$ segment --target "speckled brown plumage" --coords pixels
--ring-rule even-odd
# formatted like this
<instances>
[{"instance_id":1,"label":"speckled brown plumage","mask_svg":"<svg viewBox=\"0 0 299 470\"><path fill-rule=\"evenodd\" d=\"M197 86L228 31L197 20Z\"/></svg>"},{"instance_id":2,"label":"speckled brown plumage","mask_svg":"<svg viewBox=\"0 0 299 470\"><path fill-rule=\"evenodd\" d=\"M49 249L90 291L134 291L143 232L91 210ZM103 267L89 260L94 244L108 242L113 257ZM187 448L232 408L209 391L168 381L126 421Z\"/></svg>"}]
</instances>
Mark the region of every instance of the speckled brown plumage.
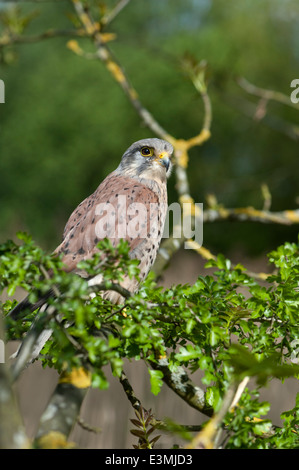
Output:
<instances>
[{"instance_id":1,"label":"speckled brown plumage","mask_svg":"<svg viewBox=\"0 0 299 470\"><path fill-rule=\"evenodd\" d=\"M123 237L129 242L131 258L140 260L140 280L145 278L154 262L161 239L167 210L167 194L166 181L170 171L170 158L172 151L171 144L159 139L145 139L135 143L126 151L118 168L105 178L93 194L80 203L71 215L65 227L62 242L54 252L64 254L63 259L66 271L72 271L84 276L84 274L76 269L79 261L91 258L97 250L97 243L104 237L99 236L99 227L103 228L107 237L115 247ZM133 293L138 287L138 282L134 279L125 278L121 285ZM119 294L110 291L104 295L116 304L122 300ZM152 149L153 154L149 156L143 156L140 150L145 148ZM101 277L100 272L95 281L100 283ZM130 226L134 227L134 233L129 233ZM133 223L138 217L138 224Z\"/></svg>"},{"instance_id":2,"label":"speckled brown plumage","mask_svg":"<svg viewBox=\"0 0 299 470\"><path fill-rule=\"evenodd\" d=\"M135 142L125 152L117 169L105 178L93 194L80 203L71 215L65 227L62 242L56 249L54 253L63 253L63 260L66 271L75 272L82 276L87 275L76 268L79 261L91 258L96 251L98 242L105 236L99 235L99 226L105 229L105 234L115 247L121 238L125 238L129 242L131 259L140 259L140 279L145 278L154 262L161 239L167 210L167 193L166 182L171 170L171 164L170 159L173 149L169 143L155 138L150 138ZM44 305L54 292L50 291L32 305L27 297L8 313L14 320L28 311L32 311ZM138 282L134 279L125 278L121 285L134 293L138 288ZM123 300L121 296L115 292L105 292L104 296L117 304ZM139 224L132 235L128 229L139 211ZM92 279L88 279L90 284L101 282L101 272ZM109 204L109 216L101 211L103 206ZM123 206L130 207L130 210L125 211ZM120 236L124 228L125 236ZM112 233L115 226L116 232Z\"/></svg>"}]
</instances>

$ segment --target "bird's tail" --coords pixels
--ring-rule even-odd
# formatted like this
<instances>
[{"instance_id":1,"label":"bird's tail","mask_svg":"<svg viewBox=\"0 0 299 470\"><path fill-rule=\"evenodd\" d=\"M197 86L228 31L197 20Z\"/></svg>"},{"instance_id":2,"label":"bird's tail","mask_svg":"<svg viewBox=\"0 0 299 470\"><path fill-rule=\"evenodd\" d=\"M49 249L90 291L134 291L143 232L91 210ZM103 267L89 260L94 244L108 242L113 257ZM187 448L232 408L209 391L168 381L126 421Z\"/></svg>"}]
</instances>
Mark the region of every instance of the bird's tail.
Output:
<instances>
[{"instance_id":1,"label":"bird's tail","mask_svg":"<svg viewBox=\"0 0 299 470\"><path fill-rule=\"evenodd\" d=\"M23 318L23 317L41 307L46 303L50 297L54 297L54 293L52 289L47 292L39 297L37 301L35 303L31 303L29 300L29 296L28 296L20 302L8 313L7 317L12 319L15 320Z\"/></svg>"}]
</instances>

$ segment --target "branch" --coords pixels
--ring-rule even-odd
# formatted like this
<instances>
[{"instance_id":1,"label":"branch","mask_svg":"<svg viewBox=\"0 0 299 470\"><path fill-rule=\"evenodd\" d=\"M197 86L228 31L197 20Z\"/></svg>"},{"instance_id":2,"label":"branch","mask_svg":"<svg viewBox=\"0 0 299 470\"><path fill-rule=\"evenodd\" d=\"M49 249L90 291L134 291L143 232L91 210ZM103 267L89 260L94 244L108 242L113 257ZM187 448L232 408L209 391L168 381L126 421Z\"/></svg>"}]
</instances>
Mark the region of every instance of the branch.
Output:
<instances>
[{"instance_id":1,"label":"branch","mask_svg":"<svg viewBox=\"0 0 299 470\"><path fill-rule=\"evenodd\" d=\"M39 356L40 352L52 334L52 329L46 327L52 317L57 313L55 306L45 304L45 306L41 308L40 312L25 337L18 349L11 357L11 359L17 359L12 366L12 374L13 382L17 380L24 369L30 365ZM93 280L87 282L93 292L112 290L122 295L126 299L132 295L129 291L118 284L112 283L105 283L93 284ZM73 341L70 336L68 340Z\"/></svg>"},{"instance_id":2,"label":"branch","mask_svg":"<svg viewBox=\"0 0 299 470\"><path fill-rule=\"evenodd\" d=\"M141 407L143 408L139 399L135 395L134 391L124 371L123 370L120 378L120 382L132 406L135 410L139 412ZM160 430L164 432L168 432L170 427L167 423L162 420L157 419L153 417L149 424L155 428ZM198 432L202 429L202 425L187 425L177 424L175 428L179 428L182 430L192 432Z\"/></svg>"},{"instance_id":3,"label":"branch","mask_svg":"<svg viewBox=\"0 0 299 470\"><path fill-rule=\"evenodd\" d=\"M69 0L2 0L2 3L59 3L66 2Z\"/></svg>"},{"instance_id":4,"label":"branch","mask_svg":"<svg viewBox=\"0 0 299 470\"><path fill-rule=\"evenodd\" d=\"M267 101L275 101L285 105L290 106L298 110L299 110L299 105L291 101L290 96L284 94L278 91L260 88L253 84L243 77L239 77L236 81L240 87L248 93L255 96L259 97Z\"/></svg>"},{"instance_id":5,"label":"branch","mask_svg":"<svg viewBox=\"0 0 299 470\"><path fill-rule=\"evenodd\" d=\"M132 294L131 293L130 291L123 287L119 284L111 282L112 281L106 282L98 282L93 278L88 281L87 280L88 285L92 291L92 292L105 291L114 291L118 293L123 297L126 299L130 298Z\"/></svg>"},{"instance_id":6,"label":"branch","mask_svg":"<svg viewBox=\"0 0 299 470\"><path fill-rule=\"evenodd\" d=\"M235 397L238 392L239 385L237 382L233 382L229 387L223 399L222 404L220 409L210 420L204 428L185 448L194 448L209 449L214 448L215 438L216 440L218 430L225 416L235 402ZM244 389L243 387L242 393Z\"/></svg>"},{"instance_id":7,"label":"branch","mask_svg":"<svg viewBox=\"0 0 299 470\"><path fill-rule=\"evenodd\" d=\"M123 370L119 379L122 386L126 394L128 399L135 410L139 411L141 404L140 400L137 398L131 385L126 375Z\"/></svg>"},{"instance_id":8,"label":"branch","mask_svg":"<svg viewBox=\"0 0 299 470\"><path fill-rule=\"evenodd\" d=\"M112 75L115 81L119 84L134 108L147 127L156 135L172 143L174 150L176 181L177 190L180 198L191 200L189 184L187 172L188 160L188 151L195 146L201 145L210 138L210 130L212 119L212 109L211 104L206 87L203 81L203 74L200 77L193 73L191 79L195 87L201 96L204 107L204 119L201 131L194 137L187 140L183 139L178 139L169 134L157 121L147 109L142 104L135 89L132 86L123 68L117 61L107 45L107 41L111 39L111 35L100 32L101 27L110 23L123 9L129 2L129 0L120 0L112 11L102 18L101 23L94 21L89 12L87 12L80 0L72 0L77 15L83 27L77 30L63 31L50 30L36 36L5 36L0 39L0 46L12 44L32 43L42 40L60 36L90 37L96 47L96 54L85 53L80 47L75 40L69 41L68 46L75 53L89 59L97 59L101 60ZM180 247L179 243L173 239L172 247L170 251L172 256Z\"/></svg>"},{"instance_id":9,"label":"branch","mask_svg":"<svg viewBox=\"0 0 299 470\"><path fill-rule=\"evenodd\" d=\"M74 444L68 442L67 440L77 420L83 400L91 384L91 374L83 368L79 368L70 372L63 373L46 409L41 417L36 437L37 446L41 448L65 448L74 447Z\"/></svg>"},{"instance_id":10,"label":"branch","mask_svg":"<svg viewBox=\"0 0 299 470\"><path fill-rule=\"evenodd\" d=\"M160 358L157 362L149 361L150 364L153 369L161 371L163 374L163 381L179 396L187 403L196 410L201 412L208 416L212 416L213 409L206 403L205 398L205 394L203 390L197 386L192 382L183 368L179 366L172 372L169 368L168 360L165 358Z\"/></svg>"},{"instance_id":11,"label":"branch","mask_svg":"<svg viewBox=\"0 0 299 470\"><path fill-rule=\"evenodd\" d=\"M106 26L112 22L115 18L127 5L130 1L131 0L119 0L118 2L113 9L109 11L106 15L103 16L100 22L103 27Z\"/></svg>"},{"instance_id":12,"label":"branch","mask_svg":"<svg viewBox=\"0 0 299 470\"><path fill-rule=\"evenodd\" d=\"M97 49L97 56L105 65L115 80L120 86L147 127L151 130L158 136L170 142L174 147L174 153L176 164L177 188L180 195L189 195L189 186L186 171L188 159L188 150L197 145L202 145L210 136L210 129L212 116L211 105L206 89L201 89L194 83L202 97L205 110L205 117L202 129L198 135L188 140L181 139L177 139L168 133L142 104L135 89L131 85L125 71L115 58L108 47L105 40L99 30L99 26L85 10L80 0L72 0L77 14L87 35L92 39Z\"/></svg>"},{"instance_id":13,"label":"branch","mask_svg":"<svg viewBox=\"0 0 299 470\"><path fill-rule=\"evenodd\" d=\"M245 222L270 223L284 225L290 225L299 224L299 209L293 210L287 210L279 212L271 212L267 210L259 210L251 207L243 208L236 208L230 209L221 207L204 210L202 215L204 223L210 223L224 221L231 221L236 220L239 222ZM195 241L184 237L183 232L183 221L180 227L174 227L174 233L181 233L182 235L178 237L172 236L163 240L159 250L154 264L152 270L156 277L159 277L168 265L173 255L182 247L185 242L187 246L197 252L202 258L208 260L217 258L208 249L200 245ZM269 276L264 273L259 273L247 272L251 277L264 280ZM186 198L181 198L181 201L187 202ZM192 197L189 202L194 205Z\"/></svg>"},{"instance_id":14,"label":"branch","mask_svg":"<svg viewBox=\"0 0 299 470\"><path fill-rule=\"evenodd\" d=\"M124 70L114 57L112 53L106 44L105 37L99 32L99 24L94 21L89 13L85 11L83 4L78 0L72 0L76 12L81 22L87 36L91 38L97 49L97 58L101 60L116 81L121 87L129 99L133 106L149 128L155 133L164 139L169 134L159 125L148 111L144 108L139 100L136 92L131 85L127 76Z\"/></svg>"},{"instance_id":15,"label":"branch","mask_svg":"<svg viewBox=\"0 0 299 470\"><path fill-rule=\"evenodd\" d=\"M60 37L84 37L85 33L83 29L63 30L59 30L51 29L40 34L32 36L8 34L7 33L0 37L0 46L7 46L17 44L27 44L39 42L43 40L55 38Z\"/></svg>"},{"instance_id":16,"label":"branch","mask_svg":"<svg viewBox=\"0 0 299 470\"><path fill-rule=\"evenodd\" d=\"M5 349L4 352L4 358L0 357L0 449L14 449L29 448L30 444L25 432L22 421L15 394L12 386L11 375L8 367L5 361ZM0 336L2 342L5 336L2 318L2 312L0 312Z\"/></svg>"},{"instance_id":17,"label":"branch","mask_svg":"<svg viewBox=\"0 0 299 470\"><path fill-rule=\"evenodd\" d=\"M2 3L9 3L7 4L14 3L59 3L66 2L69 0L2 0Z\"/></svg>"},{"instance_id":18,"label":"branch","mask_svg":"<svg viewBox=\"0 0 299 470\"><path fill-rule=\"evenodd\" d=\"M200 255L203 259L208 260L212 259L216 260L216 256L212 254L209 250L199 245L196 241L192 240L187 240L186 242L189 247L191 248ZM267 274L263 272L256 273L248 270L246 268L246 274L251 277L258 280L263 281L268 280L266 279L273 274ZM232 262L231 267L233 268L236 266Z\"/></svg>"},{"instance_id":19,"label":"branch","mask_svg":"<svg viewBox=\"0 0 299 470\"><path fill-rule=\"evenodd\" d=\"M270 128L281 133L285 135L289 138L293 140L298 141L299 137L299 129L298 125L285 121L275 116L267 115L264 112L262 116L259 109L257 115L257 108L255 104L245 99L233 97L224 97L225 101L226 100L227 104L251 119L257 120L257 119L261 120L263 118L262 122Z\"/></svg>"},{"instance_id":20,"label":"branch","mask_svg":"<svg viewBox=\"0 0 299 470\"><path fill-rule=\"evenodd\" d=\"M11 358L17 358L11 368L12 379L16 381L24 369L25 368L36 359L44 345L51 335L53 330L45 328L47 324L54 313L56 309L52 306L46 306L46 310L39 313L17 351Z\"/></svg>"},{"instance_id":21,"label":"branch","mask_svg":"<svg viewBox=\"0 0 299 470\"><path fill-rule=\"evenodd\" d=\"M272 212L265 210L259 210L252 207L238 208L227 209L227 208L220 207L215 209L208 209L203 212L203 221L207 223L222 221L233 220L237 220L241 222L249 222L271 223L285 225L299 224L299 209L295 210L287 210L279 212Z\"/></svg>"}]
</instances>

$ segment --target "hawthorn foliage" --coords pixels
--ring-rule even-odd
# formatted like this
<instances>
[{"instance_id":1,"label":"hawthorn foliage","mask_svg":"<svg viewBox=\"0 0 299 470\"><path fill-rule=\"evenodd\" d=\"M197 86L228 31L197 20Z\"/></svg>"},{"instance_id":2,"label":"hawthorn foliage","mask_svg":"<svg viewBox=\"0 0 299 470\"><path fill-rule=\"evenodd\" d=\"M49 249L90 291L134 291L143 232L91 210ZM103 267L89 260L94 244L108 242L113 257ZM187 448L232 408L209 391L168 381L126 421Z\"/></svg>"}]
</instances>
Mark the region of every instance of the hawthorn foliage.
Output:
<instances>
[{"instance_id":1,"label":"hawthorn foliage","mask_svg":"<svg viewBox=\"0 0 299 470\"><path fill-rule=\"evenodd\" d=\"M170 370L182 365L189 375L201 369L206 402L216 412L221 409L225 393L232 381L250 377L254 378L254 389L246 387L236 407L226 414L222 424L226 432L222 447L231 448L299 448L299 393L292 409L282 412L283 427L274 427L267 416L271 404L259 401L260 390L274 377L282 381L287 377L299 377L299 330L298 326L299 248L298 243L286 243L267 255L274 272L262 283L247 274L245 267L240 264L233 266L222 254L205 265L212 270L212 275L200 276L194 285L177 285L167 289L158 286L150 274L137 293L127 297L123 305L113 305L99 295L92 296L86 279L63 271L61 259L45 253L26 233L18 233L19 242L8 241L0 246L0 289L12 297L17 287L28 291L31 302L52 289L60 294L47 300L56 310L47 320L47 328L52 328L52 336L44 346L39 357L43 365L61 370L83 367L92 370L92 387L107 388L109 384L102 367L110 363L114 376L121 376L124 358L154 362L160 357L167 356ZM103 274L102 288L108 289L119 283L124 275L138 276L138 261L130 259L128 246L124 241L115 249L108 240L99 243L99 255L79 265L91 276L100 269ZM7 339L22 339L42 314L37 310L15 321L7 317ZM158 394L163 383L163 372L149 367L152 394ZM17 301L7 300L0 305L6 316Z\"/></svg>"}]
</instances>

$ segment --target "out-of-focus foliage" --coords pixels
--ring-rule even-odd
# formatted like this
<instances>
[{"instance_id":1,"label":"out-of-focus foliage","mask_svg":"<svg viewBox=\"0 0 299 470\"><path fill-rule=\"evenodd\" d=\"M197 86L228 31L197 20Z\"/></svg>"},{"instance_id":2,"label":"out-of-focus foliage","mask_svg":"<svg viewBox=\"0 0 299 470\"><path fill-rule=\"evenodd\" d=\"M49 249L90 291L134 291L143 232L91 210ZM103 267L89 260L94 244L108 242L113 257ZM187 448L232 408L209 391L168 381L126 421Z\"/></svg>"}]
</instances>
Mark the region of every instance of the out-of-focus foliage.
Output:
<instances>
[{"instance_id":1,"label":"out-of-focus foliage","mask_svg":"<svg viewBox=\"0 0 299 470\"><path fill-rule=\"evenodd\" d=\"M109 362L115 375L120 377L124 358L156 362L159 357L167 355L170 369L174 371L177 366L184 366L189 373L201 370L203 374L202 382L206 388L206 403L217 412L221 407L225 392L233 381L251 377L256 380L256 390L246 389L241 401L225 419L227 434L225 446L236 448L299 448L298 434L299 418L298 399L293 410L283 412L284 428L273 429L267 415L270 407L269 403L259 401L260 390L274 377L282 381L287 377L294 376L299 377L298 352L299 335L298 316L299 244L287 243L270 253L269 260L278 271L268 279L266 287L261 286L247 274L243 266L239 265L232 267L230 261L221 255L206 266L213 268L215 276L200 276L194 285L178 285L162 291L149 277L137 293L126 300L125 305L113 306L98 295L92 298L86 280L61 270L61 261L46 254L26 235L20 234L21 244L9 242L0 246L0 269L1 289L6 288L11 293L17 284L29 290L32 301L36 291L44 292L58 284L61 296L50 301L57 311L48 320L48 325L54 333L42 351L40 359L43 364L57 369L77 367L93 368L93 387L105 388L109 385L101 368ZM127 243L122 243L115 251L107 241L102 241L100 247L106 255L104 262L98 256L80 266L92 274L98 272L98 265L102 262L101 269L107 289L125 273L137 275L136 261L129 260ZM9 338L23 337L34 319L43 317L44 313L36 312L14 322L8 322ZM158 394L163 383L163 372L150 369L151 389L153 394ZM11 301L3 303L3 310L8 313L12 306ZM50 269L54 272L52 278L45 278L43 272ZM146 426L140 424L144 441L147 442ZM270 437L263 434L271 431Z\"/></svg>"},{"instance_id":2,"label":"out-of-focus foliage","mask_svg":"<svg viewBox=\"0 0 299 470\"><path fill-rule=\"evenodd\" d=\"M220 202L228 206L254 205L262 207L261 184L266 182L272 194L273 209L295 208L298 201L297 143L284 133L285 126L298 123L298 111L275 103L268 103L266 118L259 122L247 116L248 107L258 101L244 93L235 82L236 75L243 76L256 85L290 94L290 84L298 70L298 1L262 0L258 2L213 0L162 0L132 0L108 29L118 35L109 45L125 68L143 103L163 126L177 137L190 137L199 131L203 114L202 102L183 71L186 54L198 61L207 60L210 72L209 92L213 106L212 138L204 147L192 149L189 172L192 195L197 202L203 202L207 193L214 193ZM27 44L0 48L0 78L5 81L6 102L0 106L0 198L0 221L1 237L13 234L17 229L26 228L48 248L53 249L59 240L63 225L74 206L94 190L107 173L116 167L122 153L133 141L149 135L120 89L100 62L78 57L66 47L68 36ZM12 5L1 6L2 20L0 27L0 37L10 26L19 31L25 28L25 35L35 35L52 28L59 30L74 29L71 3L62 1L53 3L22 5L16 15ZM222 250L237 243L256 251L273 248L286 238L286 229L261 226L239 224L228 230L221 230L221 240L217 225L205 228L204 243ZM103 2L88 1L97 17L104 13ZM176 199L174 180L170 180L170 200ZM93 49L87 41L79 40L81 47L89 51ZM108 11L116 2L105 1ZM7 11L15 18L7 21Z\"/></svg>"}]
</instances>

